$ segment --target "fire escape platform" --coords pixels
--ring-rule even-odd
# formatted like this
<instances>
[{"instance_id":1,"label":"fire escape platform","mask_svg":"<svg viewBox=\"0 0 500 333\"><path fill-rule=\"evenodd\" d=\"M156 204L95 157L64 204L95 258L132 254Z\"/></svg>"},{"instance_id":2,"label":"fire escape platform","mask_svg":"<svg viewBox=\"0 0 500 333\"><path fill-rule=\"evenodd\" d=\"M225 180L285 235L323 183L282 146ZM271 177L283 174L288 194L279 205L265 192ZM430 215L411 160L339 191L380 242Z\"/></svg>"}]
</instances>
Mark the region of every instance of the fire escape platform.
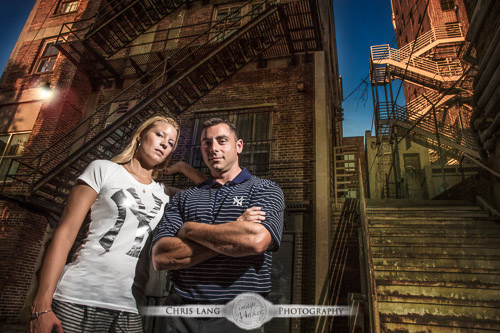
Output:
<instances>
[{"instance_id":1,"label":"fire escape platform","mask_svg":"<svg viewBox=\"0 0 500 333\"><path fill-rule=\"evenodd\" d=\"M425 53L442 44L448 44L446 45L456 44L460 44L464 42L466 38L462 37L456 37L452 38L447 38L436 40L433 42L418 50L414 50L412 57L415 56L419 56Z\"/></svg>"},{"instance_id":2,"label":"fire escape platform","mask_svg":"<svg viewBox=\"0 0 500 333\"><path fill-rule=\"evenodd\" d=\"M385 59L381 60L377 60L377 64L381 64L381 65L385 64L399 68L404 70L407 69L407 75L405 79L412 82L412 76L408 74L414 73L428 78L434 80L445 82L454 82L460 79L460 76L444 76L428 71L423 70L416 67L410 66L403 62L400 62L389 59ZM400 73L399 71L394 73ZM395 71L390 71L393 72Z\"/></svg>"}]
</instances>

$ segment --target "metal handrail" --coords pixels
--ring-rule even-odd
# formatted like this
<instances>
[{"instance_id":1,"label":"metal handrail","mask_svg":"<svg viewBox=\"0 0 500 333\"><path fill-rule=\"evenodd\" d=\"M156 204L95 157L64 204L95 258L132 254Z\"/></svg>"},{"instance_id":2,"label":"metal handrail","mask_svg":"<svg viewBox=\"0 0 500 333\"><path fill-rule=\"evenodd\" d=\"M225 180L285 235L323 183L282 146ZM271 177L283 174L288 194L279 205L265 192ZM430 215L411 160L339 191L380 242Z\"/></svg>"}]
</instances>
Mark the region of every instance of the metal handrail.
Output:
<instances>
[{"instance_id":1,"label":"metal handrail","mask_svg":"<svg viewBox=\"0 0 500 333\"><path fill-rule=\"evenodd\" d=\"M413 41L407 44L399 49L403 54L410 54L412 49L414 50L414 53L433 43L437 41L444 40L451 38L464 38L464 36L460 22L446 25L433 27L430 30L423 34ZM416 44L414 48L413 49L413 44Z\"/></svg>"},{"instance_id":2,"label":"metal handrail","mask_svg":"<svg viewBox=\"0 0 500 333\"><path fill-rule=\"evenodd\" d=\"M380 333L380 322L378 306L378 301L376 284L372 253L371 252L371 243L366 209L366 205L363 182L363 178L361 170L361 162L358 158L358 167L360 171L358 172L359 188L359 204L361 227L362 250L364 253L364 275L367 288L368 305L370 316L370 332L375 333Z\"/></svg>"},{"instance_id":3,"label":"metal handrail","mask_svg":"<svg viewBox=\"0 0 500 333\"><path fill-rule=\"evenodd\" d=\"M382 45L371 46L371 58L372 62L375 61L391 60L429 72L435 75L436 74L443 76L456 76L461 75L463 71L460 60L447 58L442 60L435 61L422 57L416 56L410 57L402 53L397 49L391 48L389 44L384 44Z\"/></svg>"}]
</instances>

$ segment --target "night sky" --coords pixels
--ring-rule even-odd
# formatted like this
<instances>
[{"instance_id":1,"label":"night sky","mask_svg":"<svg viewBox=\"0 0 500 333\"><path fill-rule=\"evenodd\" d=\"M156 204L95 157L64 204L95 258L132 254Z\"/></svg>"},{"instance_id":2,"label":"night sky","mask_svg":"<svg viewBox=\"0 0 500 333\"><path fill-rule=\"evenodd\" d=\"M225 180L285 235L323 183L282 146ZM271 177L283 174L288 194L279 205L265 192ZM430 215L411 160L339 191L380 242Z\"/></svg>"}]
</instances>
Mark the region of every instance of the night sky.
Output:
<instances>
[{"instance_id":1,"label":"night sky","mask_svg":"<svg viewBox=\"0 0 500 333\"><path fill-rule=\"evenodd\" d=\"M343 90L345 99L367 77L369 68L370 45L390 44L394 37L394 32L391 21L391 11L390 0L333 0L340 74L343 79ZM3 42L3 46L0 50L0 68L2 72L34 4L36 0L0 0L0 21L2 25L0 32L0 38ZM362 84L360 89L356 90L352 95L343 102L344 114L344 136L364 136L365 130L371 129L373 109L369 79L365 80L368 85Z\"/></svg>"}]
</instances>

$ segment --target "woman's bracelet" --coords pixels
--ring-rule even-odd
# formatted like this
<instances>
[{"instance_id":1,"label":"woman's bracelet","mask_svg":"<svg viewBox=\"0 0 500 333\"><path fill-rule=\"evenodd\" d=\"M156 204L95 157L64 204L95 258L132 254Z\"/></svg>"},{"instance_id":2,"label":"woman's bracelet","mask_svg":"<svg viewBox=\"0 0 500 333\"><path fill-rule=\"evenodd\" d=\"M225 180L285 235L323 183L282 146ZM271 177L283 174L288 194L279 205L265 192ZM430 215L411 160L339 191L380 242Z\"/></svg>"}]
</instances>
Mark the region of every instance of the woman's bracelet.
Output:
<instances>
[{"instance_id":1,"label":"woman's bracelet","mask_svg":"<svg viewBox=\"0 0 500 333\"><path fill-rule=\"evenodd\" d=\"M31 321L36 319L43 314L50 312L52 312L52 309L50 309L40 312L36 312L32 313L30 317L30 321Z\"/></svg>"}]
</instances>

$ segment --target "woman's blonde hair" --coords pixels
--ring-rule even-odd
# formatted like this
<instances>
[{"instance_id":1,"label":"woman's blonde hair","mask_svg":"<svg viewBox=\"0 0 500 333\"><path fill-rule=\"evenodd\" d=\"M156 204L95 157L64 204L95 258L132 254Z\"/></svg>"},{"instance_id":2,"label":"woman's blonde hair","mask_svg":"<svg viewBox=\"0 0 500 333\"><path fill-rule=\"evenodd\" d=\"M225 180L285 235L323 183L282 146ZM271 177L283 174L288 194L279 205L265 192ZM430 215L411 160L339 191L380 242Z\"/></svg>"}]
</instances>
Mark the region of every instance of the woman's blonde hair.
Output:
<instances>
[{"instance_id":1,"label":"woman's blonde hair","mask_svg":"<svg viewBox=\"0 0 500 333\"><path fill-rule=\"evenodd\" d=\"M177 133L175 142L171 152L162 163L158 164L154 169L153 174L153 179L157 178L160 174L159 170L164 169L169 163L171 159L173 152L176 150L180 134L180 126L173 118L164 116L153 116L142 123L136 130L132 136L129 144L125 147L123 151L111 159L111 161L119 164L123 164L127 163L132 160L139 146L139 142L138 138L141 138L143 134L147 132L157 124L161 122L165 122L171 125L176 129Z\"/></svg>"}]
</instances>

